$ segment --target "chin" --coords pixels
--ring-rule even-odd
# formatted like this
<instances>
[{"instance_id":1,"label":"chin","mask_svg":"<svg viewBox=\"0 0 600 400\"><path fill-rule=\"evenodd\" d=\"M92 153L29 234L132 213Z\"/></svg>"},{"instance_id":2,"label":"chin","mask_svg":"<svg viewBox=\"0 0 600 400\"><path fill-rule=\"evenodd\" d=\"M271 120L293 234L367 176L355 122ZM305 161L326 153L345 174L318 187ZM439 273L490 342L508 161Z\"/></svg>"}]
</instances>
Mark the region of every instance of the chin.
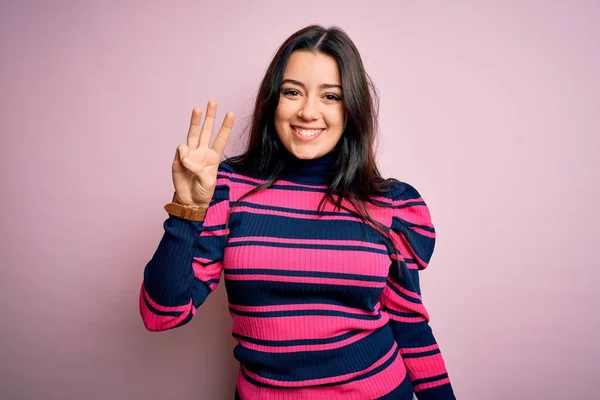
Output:
<instances>
[{"instance_id":1,"label":"chin","mask_svg":"<svg viewBox=\"0 0 600 400\"><path fill-rule=\"evenodd\" d=\"M300 148L302 149L295 148L297 149L291 148L293 149L288 149L288 150L292 155L298 159L303 160L308 160L317 158L325 154L317 149L312 149Z\"/></svg>"}]
</instances>

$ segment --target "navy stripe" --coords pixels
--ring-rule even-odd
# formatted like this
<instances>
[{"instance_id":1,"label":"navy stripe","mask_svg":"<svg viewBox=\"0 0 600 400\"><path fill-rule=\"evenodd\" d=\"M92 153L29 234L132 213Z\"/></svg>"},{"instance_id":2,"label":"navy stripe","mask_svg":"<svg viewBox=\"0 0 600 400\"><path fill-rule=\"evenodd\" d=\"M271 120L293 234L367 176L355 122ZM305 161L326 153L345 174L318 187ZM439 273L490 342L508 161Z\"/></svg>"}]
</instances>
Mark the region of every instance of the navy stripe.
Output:
<instances>
[{"instance_id":1,"label":"navy stripe","mask_svg":"<svg viewBox=\"0 0 600 400\"><path fill-rule=\"evenodd\" d=\"M203 230L209 232L222 230L226 229L226 224L219 224L221 225L205 226Z\"/></svg>"},{"instance_id":2,"label":"navy stripe","mask_svg":"<svg viewBox=\"0 0 600 400\"><path fill-rule=\"evenodd\" d=\"M276 183L271 186L265 189L268 190L275 189L279 190L311 192L326 193L326 189L319 188L306 186L293 186L295 185L278 184ZM256 187L264 183L263 181L258 183L247 179L239 178L241 177L221 176L225 179L228 179L229 181L239 183L246 184L251 186Z\"/></svg>"},{"instance_id":3,"label":"navy stripe","mask_svg":"<svg viewBox=\"0 0 600 400\"><path fill-rule=\"evenodd\" d=\"M436 342L431 329L427 321L415 322L401 322L390 320L389 324L400 347L405 348L417 348L430 346L436 344Z\"/></svg>"},{"instance_id":4,"label":"navy stripe","mask_svg":"<svg viewBox=\"0 0 600 400\"><path fill-rule=\"evenodd\" d=\"M421 300L410 296L402 292L388 281L386 279L387 286L396 294L400 297L412 303L418 304L422 304Z\"/></svg>"},{"instance_id":5,"label":"navy stripe","mask_svg":"<svg viewBox=\"0 0 600 400\"><path fill-rule=\"evenodd\" d=\"M190 312L187 317L175 326L175 328L178 327L182 326L190 322L194 315L192 312Z\"/></svg>"},{"instance_id":6,"label":"navy stripe","mask_svg":"<svg viewBox=\"0 0 600 400\"><path fill-rule=\"evenodd\" d=\"M244 275L248 274L253 275L260 274L278 276L316 277L331 278L357 280L375 282L385 282L388 278L379 276L370 276L355 274L349 274L328 272L306 271L293 271L283 270L261 269L225 269L225 273L233 275Z\"/></svg>"},{"instance_id":7,"label":"navy stripe","mask_svg":"<svg viewBox=\"0 0 600 400\"><path fill-rule=\"evenodd\" d=\"M382 364L376 368L362 375L349 379L341 381L318 385L312 385L315 387L328 387L337 386L368 378L377 374L384 370L395 361L399 353L397 348L392 356ZM247 375L243 369L242 373L247 380L253 384L260 387L278 388L281 389L281 386L275 386L264 384L255 380Z\"/></svg>"},{"instance_id":8,"label":"navy stripe","mask_svg":"<svg viewBox=\"0 0 600 400\"><path fill-rule=\"evenodd\" d=\"M381 314L371 315L355 314L346 312L331 310L297 310L275 311L262 312L254 311L242 311L231 308L229 308L230 312L235 315L262 318L292 317L305 316L331 316L344 317L361 320L377 320L381 319Z\"/></svg>"},{"instance_id":9,"label":"navy stripe","mask_svg":"<svg viewBox=\"0 0 600 400\"><path fill-rule=\"evenodd\" d=\"M230 238L261 237L272 237L284 239L295 239L348 240L378 244L386 244L389 240L374 228L358 221L296 218L274 215L257 214L244 212L233 212L230 217Z\"/></svg>"},{"instance_id":10,"label":"navy stripe","mask_svg":"<svg viewBox=\"0 0 600 400\"><path fill-rule=\"evenodd\" d=\"M264 352L248 349L241 345L237 345L234 350L234 357L251 372L267 379L273 379L279 381L298 381L339 376L357 372L366 369L386 355L395 343L391 330L387 325L374 331L367 336L355 342L339 348L319 351L317 357L315 351L299 351L280 353ZM245 375L246 379L258 386L267 386L252 379Z\"/></svg>"},{"instance_id":11,"label":"navy stripe","mask_svg":"<svg viewBox=\"0 0 600 400\"><path fill-rule=\"evenodd\" d=\"M143 299L146 305L150 310L152 313L158 315L163 316L167 316L176 317L180 316L182 312L172 311L166 312L168 311L161 311L152 306L148 301L146 297L146 294L144 294Z\"/></svg>"},{"instance_id":12,"label":"navy stripe","mask_svg":"<svg viewBox=\"0 0 600 400\"><path fill-rule=\"evenodd\" d=\"M297 186L281 184L275 184L270 188L274 189L283 190L296 191L311 192L326 193L327 189L315 188L317 187Z\"/></svg>"},{"instance_id":13,"label":"navy stripe","mask_svg":"<svg viewBox=\"0 0 600 400\"><path fill-rule=\"evenodd\" d=\"M317 385L311 385L314 387L328 387L337 386L349 383L356 381L362 380L375 375L379 373L387 368L395 361L399 353L397 348L392 356L382 364L376 368L362 375L349 379L341 381ZM244 377L251 383L256 386L263 387L272 388L276 388L281 389L281 386L277 386L265 384L258 381L248 376L244 370L241 371Z\"/></svg>"},{"instance_id":14,"label":"navy stripe","mask_svg":"<svg viewBox=\"0 0 600 400\"><path fill-rule=\"evenodd\" d=\"M225 284L228 295L228 300L232 305L247 306L260 306L275 305L298 304L298 299L302 299L302 304L328 304L354 308L366 311L373 311L378 303L378 298L383 289L349 285L327 285L316 283L294 282L279 282L275 285L270 281L258 280L240 281L225 279Z\"/></svg>"},{"instance_id":15,"label":"navy stripe","mask_svg":"<svg viewBox=\"0 0 600 400\"><path fill-rule=\"evenodd\" d=\"M419 358L433 355L441 353L439 349L436 349L428 351L413 353L406 353L402 355L404 359L411 358Z\"/></svg>"},{"instance_id":16,"label":"navy stripe","mask_svg":"<svg viewBox=\"0 0 600 400\"><path fill-rule=\"evenodd\" d=\"M227 176L222 176L223 178L233 182L241 183L250 185L255 187L258 186L264 182L259 183L249 180L237 177Z\"/></svg>"},{"instance_id":17,"label":"navy stripe","mask_svg":"<svg viewBox=\"0 0 600 400\"><path fill-rule=\"evenodd\" d=\"M239 241L241 242L228 243L226 247L255 246L261 246L283 248L295 248L312 249L333 250L360 251L381 254L388 254L388 250L383 250L360 246L337 245L305 244L300 244L284 243L260 241Z\"/></svg>"},{"instance_id":18,"label":"navy stripe","mask_svg":"<svg viewBox=\"0 0 600 400\"><path fill-rule=\"evenodd\" d=\"M426 205L425 202L416 200L414 201L407 202L401 205L394 205L393 208L396 209L401 209L416 206L424 206Z\"/></svg>"},{"instance_id":19,"label":"navy stripe","mask_svg":"<svg viewBox=\"0 0 600 400\"><path fill-rule=\"evenodd\" d=\"M223 256L224 249L226 245L228 240L226 235L222 235L218 236L203 236L201 241L199 240L194 248L194 257L202 257L200 258L211 260L211 262L222 260ZM189 259L189 265L191 266L193 260Z\"/></svg>"},{"instance_id":20,"label":"navy stripe","mask_svg":"<svg viewBox=\"0 0 600 400\"><path fill-rule=\"evenodd\" d=\"M413 391L413 387L410 381L408 374L406 374L403 380L398 387L391 392L383 396L376 399L377 400L414 400Z\"/></svg>"},{"instance_id":21,"label":"navy stripe","mask_svg":"<svg viewBox=\"0 0 600 400\"><path fill-rule=\"evenodd\" d=\"M368 378L377 374L384 370L395 361L399 354L399 347L394 352L391 357L382 364L374 369L362 375L334 384L328 384L323 386L330 386L342 384L346 384L352 382Z\"/></svg>"},{"instance_id":22,"label":"navy stripe","mask_svg":"<svg viewBox=\"0 0 600 400\"><path fill-rule=\"evenodd\" d=\"M202 304L203 304L206 299L211 292L211 289L203 282L198 279L194 279L191 287L192 299L192 303L195 308L198 308Z\"/></svg>"},{"instance_id":23,"label":"navy stripe","mask_svg":"<svg viewBox=\"0 0 600 400\"><path fill-rule=\"evenodd\" d=\"M282 347L302 345L318 345L336 343L350 338L365 331L359 330L354 330L347 333L329 338L321 339L307 339L285 340L266 340L253 338L233 333L232 336L238 339L252 343L261 345L277 347Z\"/></svg>"},{"instance_id":24,"label":"navy stripe","mask_svg":"<svg viewBox=\"0 0 600 400\"><path fill-rule=\"evenodd\" d=\"M251 208L263 210L268 210L284 212L292 213L302 215L307 215L320 216L318 215L327 216L336 216L353 217L351 213L345 212L341 212L323 211L323 212L307 210L302 210L290 208L283 207L262 205L243 201L243 202L238 203L238 206L245 206Z\"/></svg>"},{"instance_id":25,"label":"navy stripe","mask_svg":"<svg viewBox=\"0 0 600 400\"><path fill-rule=\"evenodd\" d=\"M443 374L431 377L419 379L417 379L412 382L414 386L416 386L420 384L428 383L448 378L448 375L449 374L445 373Z\"/></svg>"},{"instance_id":26,"label":"navy stripe","mask_svg":"<svg viewBox=\"0 0 600 400\"><path fill-rule=\"evenodd\" d=\"M390 307L385 307L387 313L403 317L413 318L422 317L422 314L418 313L410 312L401 312L388 308Z\"/></svg>"},{"instance_id":27,"label":"navy stripe","mask_svg":"<svg viewBox=\"0 0 600 400\"><path fill-rule=\"evenodd\" d=\"M393 219L405 226L409 228L418 228L429 232L434 233L436 232L434 228L428 226L412 223L396 216L394 216ZM393 227L397 227L394 223Z\"/></svg>"}]
</instances>

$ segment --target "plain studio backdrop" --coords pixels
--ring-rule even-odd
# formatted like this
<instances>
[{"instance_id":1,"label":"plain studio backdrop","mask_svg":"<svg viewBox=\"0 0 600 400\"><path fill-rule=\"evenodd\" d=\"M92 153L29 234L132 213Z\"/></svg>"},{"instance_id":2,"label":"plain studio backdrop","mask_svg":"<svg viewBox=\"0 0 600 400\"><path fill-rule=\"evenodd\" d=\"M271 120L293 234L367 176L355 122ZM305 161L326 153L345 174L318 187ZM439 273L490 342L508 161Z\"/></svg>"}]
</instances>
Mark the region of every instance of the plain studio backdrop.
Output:
<instances>
[{"instance_id":1,"label":"plain studio backdrop","mask_svg":"<svg viewBox=\"0 0 600 400\"><path fill-rule=\"evenodd\" d=\"M146 332L138 313L138 296L143 269L159 242L166 214L162 208L172 197L170 167L176 146L184 142L192 108L214 98L219 105L218 122L229 109L238 116L226 155L238 154L243 147L243 132L260 81L273 54L286 37L309 23L342 26L356 43L381 96L379 158L382 172L416 186L429 205L438 233L437 247L429 267L421 276L425 302L459 399L590 399L597 395L600 258L598 247L600 96L600 4L595 1L469 1L454 2L404 1L270 1L120 2L42 1L2 1L0 8L0 59L2 208L0 298L0 398L5 399L232 399L238 366L232 356L231 323L223 284L200 308L191 324L169 332Z\"/></svg>"}]
</instances>

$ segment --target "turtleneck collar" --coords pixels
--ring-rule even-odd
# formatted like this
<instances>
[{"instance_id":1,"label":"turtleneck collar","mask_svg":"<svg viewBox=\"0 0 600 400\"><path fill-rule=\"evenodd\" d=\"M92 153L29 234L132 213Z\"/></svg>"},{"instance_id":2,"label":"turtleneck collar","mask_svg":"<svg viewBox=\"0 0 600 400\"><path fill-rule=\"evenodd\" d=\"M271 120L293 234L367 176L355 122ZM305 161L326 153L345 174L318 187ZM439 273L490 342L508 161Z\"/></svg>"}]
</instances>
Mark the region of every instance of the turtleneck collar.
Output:
<instances>
[{"instance_id":1,"label":"turtleneck collar","mask_svg":"<svg viewBox=\"0 0 600 400\"><path fill-rule=\"evenodd\" d=\"M335 149L330 152L318 158L307 160L298 159L287 151L284 157L286 164L280 175L279 179L300 183L316 185L327 185L330 179L330 175L336 159L336 152Z\"/></svg>"}]
</instances>

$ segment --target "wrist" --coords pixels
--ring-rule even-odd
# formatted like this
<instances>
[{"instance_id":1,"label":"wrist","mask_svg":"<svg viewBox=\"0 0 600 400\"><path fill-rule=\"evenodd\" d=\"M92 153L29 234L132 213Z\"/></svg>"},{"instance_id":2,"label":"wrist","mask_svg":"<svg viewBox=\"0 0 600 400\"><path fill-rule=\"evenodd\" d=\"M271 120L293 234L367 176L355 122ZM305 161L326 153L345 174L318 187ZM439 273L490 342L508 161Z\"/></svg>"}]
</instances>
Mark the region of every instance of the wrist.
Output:
<instances>
[{"instance_id":1,"label":"wrist","mask_svg":"<svg viewBox=\"0 0 600 400\"><path fill-rule=\"evenodd\" d=\"M182 201L177 197L177 193L175 191L174 193L171 202L177 204L187 207L202 209L207 209L209 206L209 204L200 204L191 202L191 203L186 202Z\"/></svg>"}]
</instances>

